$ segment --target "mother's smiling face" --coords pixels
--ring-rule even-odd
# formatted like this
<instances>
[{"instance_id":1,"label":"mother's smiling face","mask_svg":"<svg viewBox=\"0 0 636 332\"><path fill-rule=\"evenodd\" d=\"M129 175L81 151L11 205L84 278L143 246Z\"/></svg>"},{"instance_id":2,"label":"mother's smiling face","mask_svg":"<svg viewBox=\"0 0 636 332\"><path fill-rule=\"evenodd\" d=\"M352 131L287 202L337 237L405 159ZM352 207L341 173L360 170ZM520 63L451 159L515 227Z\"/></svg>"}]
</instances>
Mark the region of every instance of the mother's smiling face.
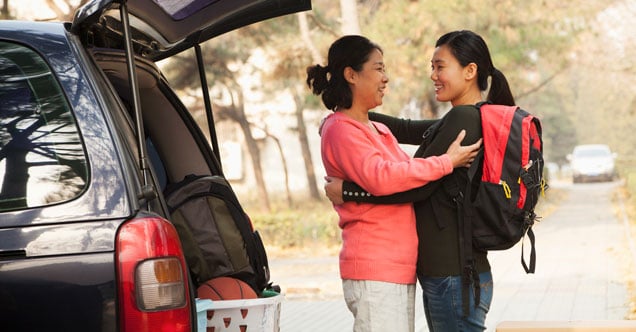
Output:
<instances>
[{"instance_id":1,"label":"mother's smiling face","mask_svg":"<svg viewBox=\"0 0 636 332\"><path fill-rule=\"evenodd\" d=\"M348 82L351 88L353 97L353 103L352 107L357 107L364 108L368 110L372 109L382 104L385 92L389 79L386 73L382 52L378 49L373 49L369 55L368 59L363 65L360 71L356 71L349 67L345 68L345 78Z\"/></svg>"}]
</instances>

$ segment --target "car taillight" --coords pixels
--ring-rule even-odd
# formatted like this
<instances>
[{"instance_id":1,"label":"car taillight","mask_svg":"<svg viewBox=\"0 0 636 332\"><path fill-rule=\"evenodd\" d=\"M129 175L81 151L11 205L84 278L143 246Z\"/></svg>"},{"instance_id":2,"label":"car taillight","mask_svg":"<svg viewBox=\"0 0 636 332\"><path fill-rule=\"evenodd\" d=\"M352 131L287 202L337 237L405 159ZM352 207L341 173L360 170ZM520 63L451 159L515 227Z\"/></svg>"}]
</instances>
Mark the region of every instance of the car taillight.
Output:
<instances>
[{"instance_id":1,"label":"car taillight","mask_svg":"<svg viewBox=\"0 0 636 332\"><path fill-rule=\"evenodd\" d=\"M132 219L121 226L117 236L116 251L116 257L118 264L118 287L120 327L122 331L133 332L146 331L168 331L172 332L191 331L192 327L191 316L191 305L186 266L178 235L173 225L164 219L155 217Z\"/></svg>"},{"instance_id":2,"label":"car taillight","mask_svg":"<svg viewBox=\"0 0 636 332\"><path fill-rule=\"evenodd\" d=\"M136 272L136 295L140 309L148 311L158 310L181 307L185 304L185 285L179 260L174 257L151 259L140 263L137 267Z\"/></svg>"}]
</instances>

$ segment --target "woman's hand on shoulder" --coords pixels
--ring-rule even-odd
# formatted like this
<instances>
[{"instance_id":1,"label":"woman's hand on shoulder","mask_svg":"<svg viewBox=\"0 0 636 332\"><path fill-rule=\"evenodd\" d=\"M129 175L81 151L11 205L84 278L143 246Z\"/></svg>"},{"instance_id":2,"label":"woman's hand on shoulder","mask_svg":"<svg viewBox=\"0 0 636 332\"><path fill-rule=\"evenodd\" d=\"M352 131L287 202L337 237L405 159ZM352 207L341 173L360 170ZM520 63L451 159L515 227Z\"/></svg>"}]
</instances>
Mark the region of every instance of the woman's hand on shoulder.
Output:
<instances>
[{"instance_id":1,"label":"woman's hand on shoulder","mask_svg":"<svg viewBox=\"0 0 636 332\"><path fill-rule=\"evenodd\" d=\"M481 138L473 144L465 146L462 146L461 143L466 135L466 131L462 129L457 137L449 147L447 153L451 159L454 168L461 167L469 167L474 160L481 146L482 140Z\"/></svg>"}]
</instances>

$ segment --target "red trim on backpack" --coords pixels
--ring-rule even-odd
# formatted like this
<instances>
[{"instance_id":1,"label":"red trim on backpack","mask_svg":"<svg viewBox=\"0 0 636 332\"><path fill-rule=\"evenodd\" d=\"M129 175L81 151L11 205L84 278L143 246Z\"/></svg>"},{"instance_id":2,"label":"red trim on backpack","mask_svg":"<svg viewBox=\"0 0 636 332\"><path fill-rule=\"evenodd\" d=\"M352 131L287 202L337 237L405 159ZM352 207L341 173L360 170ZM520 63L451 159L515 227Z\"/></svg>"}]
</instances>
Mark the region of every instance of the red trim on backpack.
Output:
<instances>
[{"instance_id":1,"label":"red trim on backpack","mask_svg":"<svg viewBox=\"0 0 636 332\"><path fill-rule=\"evenodd\" d=\"M517 106L506 106L485 104L481 107L482 131L484 142L495 142L488 144L484 144L484 160L490 161L483 164L482 181L499 184L501 177L504 156L508 139L508 135Z\"/></svg>"}]
</instances>

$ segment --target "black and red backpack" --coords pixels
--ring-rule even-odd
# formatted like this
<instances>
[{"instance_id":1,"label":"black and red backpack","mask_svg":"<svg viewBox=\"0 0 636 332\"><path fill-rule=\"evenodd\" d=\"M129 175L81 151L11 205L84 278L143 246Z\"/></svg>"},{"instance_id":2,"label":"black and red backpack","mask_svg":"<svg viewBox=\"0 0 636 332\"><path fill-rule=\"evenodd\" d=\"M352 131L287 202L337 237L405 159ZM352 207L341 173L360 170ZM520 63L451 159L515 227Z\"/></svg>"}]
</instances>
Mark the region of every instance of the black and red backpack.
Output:
<instances>
[{"instance_id":1,"label":"black and red backpack","mask_svg":"<svg viewBox=\"0 0 636 332\"><path fill-rule=\"evenodd\" d=\"M475 303L479 303L479 283L473 260L473 250L502 250L511 248L527 235L531 245L529 264L525 261L522 242L521 262L526 273L534 273L536 260L535 239L532 228L537 218L534 210L540 197L548 187L543 175L544 167L542 129L540 120L528 112L516 106L495 105L487 103L479 103L479 107L483 137L482 149L468 170L468 183L466 188L452 188L454 181L445 181L444 185L447 191L452 194L458 209L458 222L460 241L460 251L465 289L464 294L464 308L467 313L468 285L472 283L476 290Z\"/></svg>"}]
</instances>

